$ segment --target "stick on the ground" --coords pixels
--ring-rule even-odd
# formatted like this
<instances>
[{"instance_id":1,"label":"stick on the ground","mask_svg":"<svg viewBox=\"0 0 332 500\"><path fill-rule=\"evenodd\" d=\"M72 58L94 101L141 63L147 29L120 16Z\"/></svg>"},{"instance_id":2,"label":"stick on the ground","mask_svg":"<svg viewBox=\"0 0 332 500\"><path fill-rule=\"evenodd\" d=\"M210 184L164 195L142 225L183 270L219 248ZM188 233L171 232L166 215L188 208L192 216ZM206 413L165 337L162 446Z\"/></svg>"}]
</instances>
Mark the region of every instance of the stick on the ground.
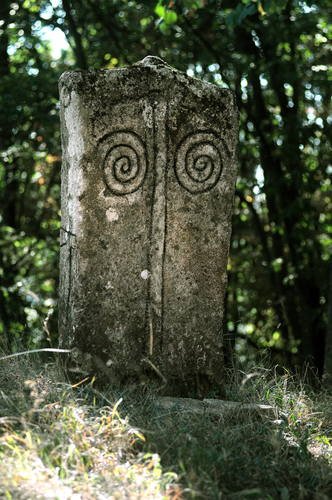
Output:
<instances>
[{"instance_id":1,"label":"stick on the ground","mask_svg":"<svg viewBox=\"0 0 332 500\"><path fill-rule=\"evenodd\" d=\"M0 361L20 356L30 354L41 352L46 352L65 353L69 353L72 351L67 349L46 348L41 348L43 349L37 349L20 352L0 357Z\"/></svg>"}]
</instances>

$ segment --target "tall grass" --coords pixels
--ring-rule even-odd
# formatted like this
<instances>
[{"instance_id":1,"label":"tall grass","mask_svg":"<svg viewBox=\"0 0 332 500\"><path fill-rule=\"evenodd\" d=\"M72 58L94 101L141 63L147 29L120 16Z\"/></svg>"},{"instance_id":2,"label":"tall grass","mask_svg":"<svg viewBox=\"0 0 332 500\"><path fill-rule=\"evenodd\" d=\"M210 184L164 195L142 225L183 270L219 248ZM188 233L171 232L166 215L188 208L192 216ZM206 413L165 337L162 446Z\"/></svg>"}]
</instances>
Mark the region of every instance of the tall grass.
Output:
<instances>
[{"instance_id":1,"label":"tall grass","mask_svg":"<svg viewBox=\"0 0 332 500\"><path fill-rule=\"evenodd\" d=\"M247 373L236 370L230 371L226 386L227 400L270 404L276 409L273 416L240 409L217 415L199 415L187 408L161 409L155 392L146 384L123 389L108 387L101 392L95 388L94 380L88 379L73 387L52 363L41 365L40 360L32 357L6 360L0 363L0 498L15 499L55 498L64 499L153 498L307 499L332 499L332 397L326 393L316 393L302 381L286 372L259 367Z\"/></svg>"}]
</instances>

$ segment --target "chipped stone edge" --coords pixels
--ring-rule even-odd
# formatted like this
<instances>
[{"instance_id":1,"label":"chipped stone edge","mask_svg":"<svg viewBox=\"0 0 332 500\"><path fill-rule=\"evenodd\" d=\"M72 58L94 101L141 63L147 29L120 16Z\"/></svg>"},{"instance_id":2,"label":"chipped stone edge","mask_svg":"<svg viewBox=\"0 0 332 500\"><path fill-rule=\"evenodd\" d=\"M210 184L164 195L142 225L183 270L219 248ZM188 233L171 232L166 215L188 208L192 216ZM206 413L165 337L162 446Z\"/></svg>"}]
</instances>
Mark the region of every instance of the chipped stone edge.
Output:
<instances>
[{"instance_id":1,"label":"chipped stone edge","mask_svg":"<svg viewBox=\"0 0 332 500\"><path fill-rule=\"evenodd\" d=\"M87 81L92 77L96 80L103 76L106 80L115 76L116 77L120 74L127 74L138 69L144 69L160 75L161 73L165 78L176 79L179 83L189 85L194 93L198 95L202 92L211 92L218 98L227 96L232 98L235 109L237 108L235 104L235 93L230 89L218 86L214 84L189 75L171 66L160 58L152 55L148 55L143 59L129 66L111 69L104 69L76 70L63 72L59 79L59 88L60 92L63 87L67 87L73 90L79 91L80 84Z\"/></svg>"}]
</instances>

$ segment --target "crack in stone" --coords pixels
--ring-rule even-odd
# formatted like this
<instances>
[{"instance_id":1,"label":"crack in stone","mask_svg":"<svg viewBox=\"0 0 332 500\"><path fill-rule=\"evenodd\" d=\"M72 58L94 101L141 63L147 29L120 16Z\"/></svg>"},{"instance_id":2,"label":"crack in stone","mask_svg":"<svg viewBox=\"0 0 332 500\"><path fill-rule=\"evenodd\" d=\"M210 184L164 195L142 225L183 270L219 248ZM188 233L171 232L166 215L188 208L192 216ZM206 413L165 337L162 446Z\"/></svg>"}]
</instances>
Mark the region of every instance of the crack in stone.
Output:
<instances>
[{"instance_id":1,"label":"crack in stone","mask_svg":"<svg viewBox=\"0 0 332 500\"><path fill-rule=\"evenodd\" d=\"M150 236L150 282L148 304L148 320L149 334L148 351L150 356L153 355L155 347L155 340L158 339L160 347L162 341L163 305L163 284L164 258L166 231L166 189L167 167L167 142L166 121L167 107L166 102L154 102L153 115L153 119L154 127L153 131L154 151L154 170L155 174L154 189L152 204L152 216Z\"/></svg>"},{"instance_id":2,"label":"crack in stone","mask_svg":"<svg viewBox=\"0 0 332 500\"><path fill-rule=\"evenodd\" d=\"M71 235L69 236L74 236L76 238L77 235L72 232L69 230L68 230L61 226L60 229L61 230L65 232L65 233Z\"/></svg>"}]
</instances>

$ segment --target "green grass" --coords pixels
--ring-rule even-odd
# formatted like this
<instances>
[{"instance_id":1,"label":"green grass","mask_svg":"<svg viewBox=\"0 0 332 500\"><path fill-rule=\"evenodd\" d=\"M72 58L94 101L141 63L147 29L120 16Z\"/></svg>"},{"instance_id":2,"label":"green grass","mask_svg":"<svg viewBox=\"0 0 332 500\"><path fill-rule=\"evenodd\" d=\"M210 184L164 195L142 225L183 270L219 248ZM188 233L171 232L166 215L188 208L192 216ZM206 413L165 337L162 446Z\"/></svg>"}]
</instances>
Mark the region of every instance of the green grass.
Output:
<instances>
[{"instance_id":1,"label":"green grass","mask_svg":"<svg viewBox=\"0 0 332 500\"><path fill-rule=\"evenodd\" d=\"M123 389L108 388L101 393L95 387L93 380L87 380L74 387L60 374L55 364L42 365L38 358L24 357L0 361L0 499L71 499L78 500L120 498L157 498L302 499L332 499L332 397L326 393L317 393L285 372L277 375L273 370L257 368L250 373L232 372L227 382L227 400L272 404L276 409L274 417L238 410L219 416L197 415L189 411L163 410L156 403L156 394L145 385Z\"/></svg>"}]
</instances>

